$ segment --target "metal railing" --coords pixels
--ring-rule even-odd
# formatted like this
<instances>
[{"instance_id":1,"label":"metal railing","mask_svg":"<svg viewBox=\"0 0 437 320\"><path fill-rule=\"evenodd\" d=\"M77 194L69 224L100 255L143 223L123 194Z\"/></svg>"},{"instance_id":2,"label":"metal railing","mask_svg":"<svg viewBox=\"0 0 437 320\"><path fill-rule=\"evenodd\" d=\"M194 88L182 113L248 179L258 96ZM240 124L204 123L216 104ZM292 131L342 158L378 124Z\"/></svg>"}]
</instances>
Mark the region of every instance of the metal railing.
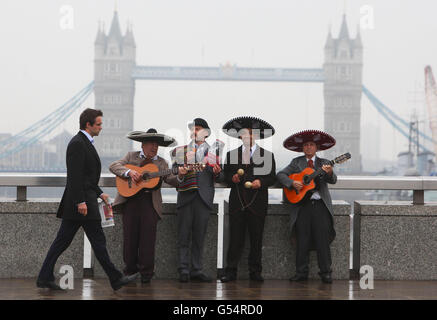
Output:
<instances>
[{"instance_id":1,"label":"metal railing","mask_svg":"<svg viewBox=\"0 0 437 320\"><path fill-rule=\"evenodd\" d=\"M329 188L335 190L413 190L413 204L424 204L424 191L437 190L437 177L421 176L412 177L396 176L338 176L338 180L336 184L332 185L330 183ZM0 187L17 187L17 201L27 201L27 187L64 187L66 183L66 174L12 174L2 173L0 176ZM115 177L111 174L102 174L99 184L100 187L115 187ZM216 183L216 188L226 188L227 186L223 184ZM174 188L171 186L163 183L162 188ZM278 183L271 189L281 189Z\"/></svg>"}]
</instances>

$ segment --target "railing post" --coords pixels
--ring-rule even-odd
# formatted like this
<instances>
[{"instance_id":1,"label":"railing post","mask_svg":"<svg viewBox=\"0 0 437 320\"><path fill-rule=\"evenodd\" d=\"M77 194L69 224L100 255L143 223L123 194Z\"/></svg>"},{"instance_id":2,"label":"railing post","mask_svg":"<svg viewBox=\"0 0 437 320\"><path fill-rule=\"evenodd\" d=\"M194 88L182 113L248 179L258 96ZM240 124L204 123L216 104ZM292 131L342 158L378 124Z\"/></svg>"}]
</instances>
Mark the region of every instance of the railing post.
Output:
<instances>
[{"instance_id":1,"label":"railing post","mask_svg":"<svg viewBox=\"0 0 437 320\"><path fill-rule=\"evenodd\" d=\"M416 205L424 205L424 190L413 190L413 204Z\"/></svg>"},{"instance_id":2,"label":"railing post","mask_svg":"<svg viewBox=\"0 0 437 320\"><path fill-rule=\"evenodd\" d=\"M27 186L17 186L17 201L27 201Z\"/></svg>"}]
</instances>

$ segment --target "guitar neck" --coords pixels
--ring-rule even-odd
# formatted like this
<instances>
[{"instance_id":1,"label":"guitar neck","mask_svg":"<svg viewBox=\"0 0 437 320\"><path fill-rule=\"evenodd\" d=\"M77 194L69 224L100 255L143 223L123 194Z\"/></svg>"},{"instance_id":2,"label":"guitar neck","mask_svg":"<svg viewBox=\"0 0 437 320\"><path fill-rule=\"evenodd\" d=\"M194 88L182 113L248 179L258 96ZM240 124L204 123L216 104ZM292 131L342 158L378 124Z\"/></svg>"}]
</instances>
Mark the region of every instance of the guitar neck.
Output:
<instances>
[{"instance_id":1,"label":"guitar neck","mask_svg":"<svg viewBox=\"0 0 437 320\"><path fill-rule=\"evenodd\" d=\"M175 167L156 172L151 172L147 173L147 177L149 178L153 178L167 176L172 174L177 175L178 173L178 166ZM188 165L189 169L190 168L192 167L197 168L197 166L194 166Z\"/></svg>"},{"instance_id":2,"label":"guitar neck","mask_svg":"<svg viewBox=\"0 0 437 320\"><path fill-rule=\"evenodd\" d=\"M175 172L172 170L174 169L167 169L157 172L152 172L148 173L148 177L151 178L161 177L170 175Z\"/></svg>"}]
</instances>

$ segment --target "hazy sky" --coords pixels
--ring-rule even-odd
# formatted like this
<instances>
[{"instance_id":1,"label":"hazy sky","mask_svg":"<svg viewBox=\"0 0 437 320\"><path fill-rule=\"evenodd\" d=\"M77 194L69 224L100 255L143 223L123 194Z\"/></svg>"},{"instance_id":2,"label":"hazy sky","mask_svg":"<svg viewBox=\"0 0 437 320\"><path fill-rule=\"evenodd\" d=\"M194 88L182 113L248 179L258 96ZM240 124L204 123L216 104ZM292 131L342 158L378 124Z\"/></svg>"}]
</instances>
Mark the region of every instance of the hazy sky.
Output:
<instances>
[{"instance_id":1,"label":"hazy sky","mask_svg":"<svg viewBox=\"0 0 437 320\"><path fill-rule=\"evenodd\" d=\"M345 6L343 0L139 0L119 0L117 5L122 29L124 34L128 20L132 22L137 48L137 65L164 65L217 66L228 62L239 66L272 67L321 68L323 63L323 49L330 24L333 35L337 37L345 7L350 31L354 38L361 19L360 8L366 4L374 10L374 28L361 30L364 53L363 83L381 100L404 118L408 118L414 108L418 108L419 116L424 119L423 95L424 69L426 65L437 66L437 18L437 2L433 0L387 0L347 1ZM18 132L58 107L93 79L94 42L99 20L104 20L107 32L113 15L115 0L79 0L45 1L3 0L0 12L0 38L2 42L0 58L2 109L0 120L0 132ZM198 116L206 118L213 129L220 128L230 117L246 114L258 116L270 122L277 131L274 142L280 148L284 139L295 131L308 128L323 129L323 84L281 83L137 81L135 101L135 129L145 129L152 126L160 130L171 128L184 129L188 120ZM391 160L406 147L406 140L392 129L363 95L362 102L362 124L365 128L368 123L380 126L379 148L382 158ZM60 21L63 16L59 9L64 5L70 5L74 10L74 30L65 30L60 27ZM78 128L78 111L60 128L75 132ZM372 143L363 131L362 144ZM84 106L93 107L92 95Z\"/></svg>"}]
</instances>

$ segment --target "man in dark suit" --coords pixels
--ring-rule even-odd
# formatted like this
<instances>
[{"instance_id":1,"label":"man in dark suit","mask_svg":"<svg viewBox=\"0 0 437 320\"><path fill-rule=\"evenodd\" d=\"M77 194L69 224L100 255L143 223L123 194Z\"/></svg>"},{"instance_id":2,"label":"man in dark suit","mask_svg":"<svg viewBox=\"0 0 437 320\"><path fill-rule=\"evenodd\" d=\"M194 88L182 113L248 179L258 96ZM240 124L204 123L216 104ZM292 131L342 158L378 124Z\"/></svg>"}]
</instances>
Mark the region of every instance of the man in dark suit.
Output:
<instances>
[{"instance_id":1,"label":"man in dark suit","mask_svg":"<svg viewBox=\"0 0 437 320\"><path fill-rule=\"evenodd\" d=\"M276 172L274 154L255 144L255 140L268 138L274 134L274 128L263 120L251 117L238 117L227 122L223 127L223 131L232 137L242 139L243 145L227 153L224 169L225 181L231 189L229 200L229 215L230 237L225 275L221 279L222 283L236 280L238 264L244 248L246 229L249 233L250 247L248 262L250 279L254 281L263 281L262 273L262 242L265 218L267 213L268 199L268 187L273 185L276 181Z\"/></svg>"},{"instance_id":2,"label":"man in dark suit","mask_svg":"<svg viewBox=\"0 0 437 320\"><path fill-rule=\"evenodd\" d=\"M322 175L314 180L316 187L307 193L301 201L291 205L291 228L293 236L296 236L296 274L289 281L306 281L308 277L309 266L309 251L315 249L317 253L318 265L320 270L319 274L323 283L332 283L332 279L330 243L334 240L336 234L334 228L332 202L327 183L336 184L337 178L328 159L318 158L315 153L320 150L325 150L335 145L335 139L327 133L316 130L307 130L293 135L284 141L284 147L290 150L298 152L304 152L304 155L294 158L289 165L278 173L277 177L281 184L290 189L300 191L304 185L300 182L290 179L289 175L300 172L309 166L315 170L322 169Z\"/></svg>"},{"instance_id":3,"label":"man in dark suit","mask_svg":"<svg viewBox=\"0 0 437 320\"><path fill-rule=\"evenodd\" d=\"M211 278L202 272L203 264L203 247L207 229L209 217L211 213L215 191L214 182L221 182L223 178L221 167L217 162L211 165L207 165L203 171L199 172L189 171L186 167L182 167L177 178L179 182L177 201L178 235L179 266L178 269L180 282L196 281L205 282L212 282ZM212 148L205 140L210 134L210 129L206 121L200 118L197 118L187 126L191 131L191 141L188 145L179 147L172 150L171 155L174 166L204 162ZM190 254L190 248L191 246L191 264L189 258ZM190 246L190 234L192 245Z\"/></svg>"},{"instance_id":4,"label":"man in dark suit","mask_svg":"<svg viewBox=\"0 0 437 320\"><path fill-rule=\"evenodd\" d=\"M63 219L57 235L49 250L37 279L37 287L58 290L62 289L54 281L53 271L58 257L68 248L79 228L83 228L91 244L97 259L108 276L113 289L118 290L124 285L136 279L137 274L126 278L115 267L109 257L106 247L106 239L102 228L97 199L99 196L108 206L108 196L98 186L101 170L100 159L96 150L93 145L94 141L93 137L98 136L102 128L102 111L93 109L85 109L80 116L80 130L77 135L72 138L67 148L66 162L67 166L67 181L65 190L57 212L57 217Z\"/></svg>"}]
</instances>

